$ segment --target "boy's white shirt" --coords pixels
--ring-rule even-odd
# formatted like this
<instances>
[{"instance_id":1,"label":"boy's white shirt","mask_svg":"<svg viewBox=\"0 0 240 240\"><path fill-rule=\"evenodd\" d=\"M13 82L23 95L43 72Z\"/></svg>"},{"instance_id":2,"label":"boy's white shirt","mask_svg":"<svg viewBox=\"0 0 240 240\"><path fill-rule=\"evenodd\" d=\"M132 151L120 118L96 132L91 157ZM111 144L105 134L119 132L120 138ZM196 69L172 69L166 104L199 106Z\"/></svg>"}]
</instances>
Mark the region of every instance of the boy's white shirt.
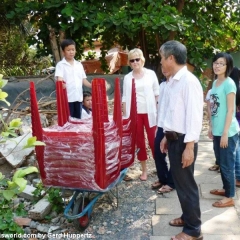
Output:
<instances>
[{"instance_id":1,"label":"boy's white shirt","mask_svg":"<svg viewBox=\"0 0 240 240\"><path fill-rule=\"evenodd\" d=\"M82 87L84 78L87 78L82 64L74 59L74 63L72 66L71 64L67 62L65 58L64 58L59 62L57 63L55 73L55 77L61 77L66 83L68 102L75 102L77 101L82 102L83 100L83 92Z\"/></svg>"},{"instance_id":2,"label":"boy's white shirt","mask_svg":"<svg viewBox=\"0 0 240 240\"><path fill-rule=\"evenodd\" d=\"M85 119L93 117L92 116L92 112L90 111L89 115L83 107L82 110L81 119Z\"/></svg>"}]
</instances>

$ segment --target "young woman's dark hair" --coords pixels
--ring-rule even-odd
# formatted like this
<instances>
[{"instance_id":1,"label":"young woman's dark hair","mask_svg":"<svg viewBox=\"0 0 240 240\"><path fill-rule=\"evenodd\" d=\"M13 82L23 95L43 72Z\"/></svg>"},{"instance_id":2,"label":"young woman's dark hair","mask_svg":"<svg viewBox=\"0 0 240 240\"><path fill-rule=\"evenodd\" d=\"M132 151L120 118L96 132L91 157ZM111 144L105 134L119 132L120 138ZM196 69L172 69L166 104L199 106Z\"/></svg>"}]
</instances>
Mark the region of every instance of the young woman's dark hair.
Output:
<instances>
[{"instance_id":1,"label":"young woman's dark hair","mask_svg":"<svg viewBox=\"0 0 240 240\"><path fill-rule=\"evenodd\" d=\"M240 69L236 68L238 67L233 67L233 68L229 76L230 77L232 78L236 85L237 90L236 93L236 106L239 106L240 104L240 88L239 84L240 80Z\"/></svg>"},{"instance_id":2,"label":"young woman's dark hair","mask_svg":"<svg viewBox=\"0 0 240 240\"><path fill-rule=\"evenodd\" d=\"M226 61L226 68L225 77L228 77L230 74L233 68L233 59L231 55L227 53L221 52L222 53L217 53L213 58L213 59L212 63L216 62L216 60L220 58L224 58Z\"/></svg>"},{"instance_id":3,"label":"young woman's dark hair","mask_svg":"<svg viewBox=\"0 0 240 240\"><path fill-rule=\"evenodd\" d=\"M64 50L67 46L72 45L76 46L76 43L71 39L64 39L61 43L61 48L64 52Z\"/></svg>"}]
</instances>

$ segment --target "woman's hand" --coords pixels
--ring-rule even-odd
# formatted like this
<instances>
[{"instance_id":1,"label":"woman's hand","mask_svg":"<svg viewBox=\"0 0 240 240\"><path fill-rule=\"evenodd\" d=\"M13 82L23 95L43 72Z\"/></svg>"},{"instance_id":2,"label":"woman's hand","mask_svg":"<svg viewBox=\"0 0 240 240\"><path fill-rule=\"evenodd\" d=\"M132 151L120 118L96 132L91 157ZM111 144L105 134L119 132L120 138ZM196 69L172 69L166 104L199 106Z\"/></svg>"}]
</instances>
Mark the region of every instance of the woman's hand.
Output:
<instances>
[{"instance_id":1,"label":"woman's hand","mask_svg":"<svg viewBox=\"0 0 240 240\"><path fill-rule=\"evenodd\" d=\"M208 133L208 137L213 140L213 136L211 127L209 127Z\"/></svg>"},{"instance_id":2,"label":"woman's hand","mask_svg":"<svg viewBox=\"0 0 240 240\"><path fill-rule=\"evenodd\" d=\"M223 148L227 148L228 146L228 135L229 134L225 133L221 136L220 145L220 147Z\"/></svg>"}]
</instances>

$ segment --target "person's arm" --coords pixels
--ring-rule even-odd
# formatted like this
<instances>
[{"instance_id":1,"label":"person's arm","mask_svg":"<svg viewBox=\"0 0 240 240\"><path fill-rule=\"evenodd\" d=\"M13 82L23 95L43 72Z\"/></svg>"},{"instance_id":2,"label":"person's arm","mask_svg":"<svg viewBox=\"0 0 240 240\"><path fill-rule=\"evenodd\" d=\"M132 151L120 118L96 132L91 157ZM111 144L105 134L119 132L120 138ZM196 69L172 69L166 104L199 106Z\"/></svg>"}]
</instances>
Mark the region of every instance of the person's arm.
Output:
<instances>
[{"instance_id":1,"label":"person's arm","mask_svg":"<svg viewBox=\"0 0 240 240\"><path fill-rule=\"evenodd\" d=\"M207 115L209 122L211 119L211 110L210 105L210 101L211 100L207 101Z\"/></svg>"},{"instance_id":2,"label":"person's arm","mask_svg":"<svg viewBox=\"0 0 240 240\"><path fill-rule=\"evenodd\" d=\"M62 77L57 76L56 79L56 81L64 81Z\"/></svg>"},{"instance_id":3,"label":"person's arm","mask_svg":"<svg viewBox=\"0 0 240 240\"><path fill-rule=\"evenodd\" d=\"M92 84L85 78L83 80L83 85L89 88L92 88Z\"/></svg>"},{"instance_id":4,"label":"person's arm","mask_svg":"<svg viewBox=\"0 0 240 240\"><path fill-rule=\"evenodd\" d=\"M211 115L210 100L208 100L207 103L207 110L208 122L209 126L208 133L208 137L211 139L213 139L212 130Z\"/></svg>"},{"instance_id":5,"label":"person's arm","mask_svg":"<svg viewBox=\"0 0 240 240\"><path fill-rule=\"evenodd\" d=\"M155 97L156 105L158 103L159 91L159 83L156 75L154 71L153 74L153 90Z\"/></svg>"},{"instance_id":6,"label":"person's arm","mask_svg":"<svg viewBox=\"0 0 240 240\"><path fill-rule=\"evenodd\" d=\"M184 151L182 155L182 168L184 168L190 166L194 161L194 144L197 139L198 139L201 132L202 127L203 109L203 92L202 88L200 84L197 80L193 81L189 81L186 87L185 92L185 96L186 118L186 134L184 138L184 142L186 143L186 146Z\"/></svg>"},{"instance_id":7,"label":"person's arm","mask_svg":"<svg viewBox=\"0 0 240 240\"><path fill-rule=\"evenodd\" d=\"M127 86L126 82L127 80L125 76L123 82L123 87L122 102L122 107L123 117L126 117L127 112L126 111L126 102L127 98L126 93L126 86L127 88L126 84Z\"/></svg>"},{"instance_id":8,"label":"person's arm","mask_svg":"<svg viewBox=\"0 0 240 240\"><path fill-rule=\"evenodd\" d=\"M228 146L228 131L230 127L232 121L232 117L234 113L235 99L235 94L236 93L232 92L227 95L227 113L224 128L223 133L221 137L220 143L220 147L225 148Z\"/></svg>"},{"instance_id":9,"label":"person's arm","mask_svg":"<svg viewBox=\"0 0 240 240\"><path fill-rule=\"evenodd\" d=\"M124 102L122 102L122 108L123 116L126 116L126 103Z\"/></svg>"},{"instance_id":10,"label":"person's arm","mask_svg":"<svg viewBox=\"0 0 240 240\"><path fill-rule=\"evenodd\" d=\"M56 81L60 81L63 82L63 89L67 88L66 87L66 83L64 79L63 78L63 69L61 64L57 64L56 66L55 73L55 79Z\"/></svg>"}]
</instances>

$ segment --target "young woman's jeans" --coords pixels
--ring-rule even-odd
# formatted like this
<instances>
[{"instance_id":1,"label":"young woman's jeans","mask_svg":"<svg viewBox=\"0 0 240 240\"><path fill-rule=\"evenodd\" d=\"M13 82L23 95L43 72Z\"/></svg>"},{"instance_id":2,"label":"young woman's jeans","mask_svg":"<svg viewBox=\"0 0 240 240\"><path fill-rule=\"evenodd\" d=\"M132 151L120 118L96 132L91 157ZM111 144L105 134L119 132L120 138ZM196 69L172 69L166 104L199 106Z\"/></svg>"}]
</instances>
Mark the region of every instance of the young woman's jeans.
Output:
<instances>
[{"instance_id":1,"label":"young woman's jeans","mask_svg":"<svg viewBox=\"0 0 240 240\"><path fill-rule=\"evenodd\" d=\"M236 153L235 169L235 176L236 180L240 181L240 133L239 135L239 139L237 148Z\"/></svg>"},{"instance_id":2,"label":"young woman's jeans","mask_svg":"<svg viewBox=\"0 0 240 240\"><path fill-rule=\"evenodd\" d=\"M229 198L230 198L234 197L235 193L235 168L236 152L238 144L239 133L238 133L233 136L228 138L228 147L226 148L221 148L220 145L221 136L214 136L214 149L215 155L220 167L220 171L223 184L223 189L225 189L225 196Z\"/></svg>"}]
</instances>

